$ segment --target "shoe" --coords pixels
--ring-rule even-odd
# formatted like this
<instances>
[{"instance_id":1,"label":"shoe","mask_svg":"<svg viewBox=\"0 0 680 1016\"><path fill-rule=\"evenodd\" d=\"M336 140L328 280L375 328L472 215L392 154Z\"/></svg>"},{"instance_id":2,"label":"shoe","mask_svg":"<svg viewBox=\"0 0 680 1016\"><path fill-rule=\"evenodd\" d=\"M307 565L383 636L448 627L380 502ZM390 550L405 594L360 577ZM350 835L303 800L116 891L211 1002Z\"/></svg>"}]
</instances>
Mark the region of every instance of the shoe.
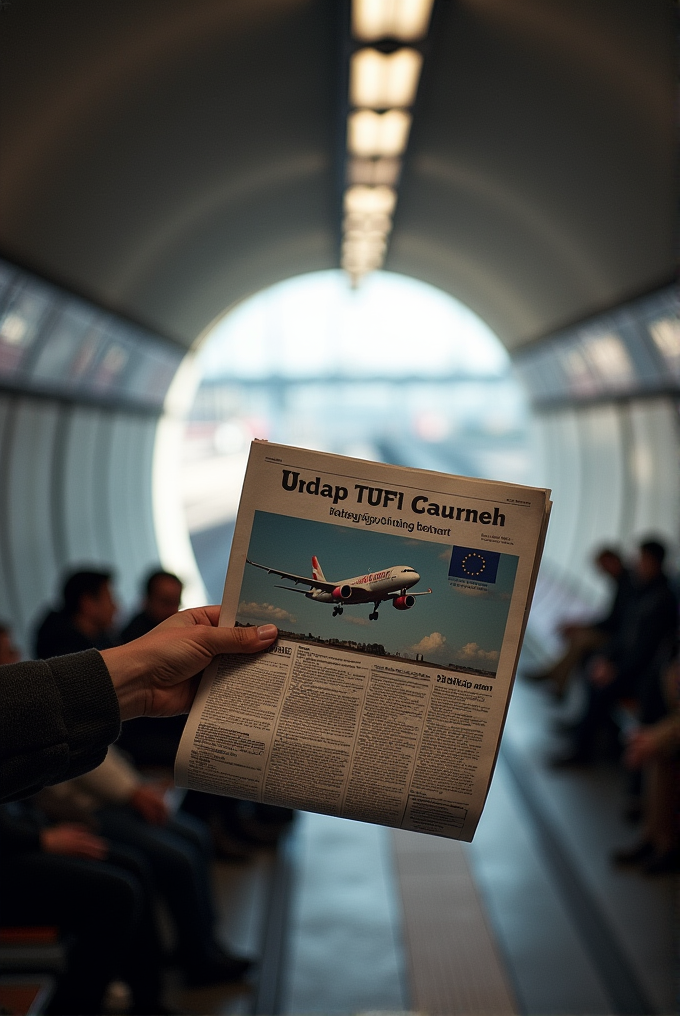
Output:
<instances>
[{"instance_id":1,"label":"shoe","mask_svg":"<svg viewBox=\"0 0 680 1016\"><path fill-rule=\"evenodd\" d=\"M185 982L188 987L205 987L222 983L232 983L240 981L247 972L253 966L253 961L245 958L232 956L226 953L217 958L197 966L193 966L185 971Z\"/></svg>"},{"instance_id":2,"label":"shoe","mask_svg":"<svg viewBox=\"0 0 680 1016\"><path fill-rule=\"evenodd\" d=\"M651 857L654 853L654 845L645 839L629 848L625 848L613 851L611 855L611 862L616 865L625 866L641 864Z\"/></svg>"},{"instance_id":3,"label":"shoe","mask_svg":"<svg viewBox=\"0 0 680 1016\"><path fill-rule=\"evenodd\" d=\"M676 847L663 852L655 852L653 856L642 866L642 871L648 875L658 875L676 873L680 871L680 848Z\"/></svg>"}]
</instances>

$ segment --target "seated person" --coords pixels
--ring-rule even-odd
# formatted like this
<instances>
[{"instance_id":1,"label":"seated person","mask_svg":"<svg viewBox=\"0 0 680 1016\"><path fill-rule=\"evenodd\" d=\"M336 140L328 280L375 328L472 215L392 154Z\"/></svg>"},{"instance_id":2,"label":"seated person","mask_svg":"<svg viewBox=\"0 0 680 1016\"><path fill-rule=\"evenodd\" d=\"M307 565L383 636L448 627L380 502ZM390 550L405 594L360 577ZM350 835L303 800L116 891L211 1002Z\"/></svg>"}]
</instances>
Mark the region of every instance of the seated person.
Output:
<instances>
[{"instance_id":1,"label":"seated person","mask_svg":"<svg viewBox=\"0 0 680 1016\"><path fill-rule=\"evenodd\" d=\"M624 756L624 762L631 769L643 769L643 809L644 829L641 841L630 848L617 851L611 856L614 863L622 865L640 865L646 874L660 874L680 871L680 661L677 656L663 672L661 686L666 695L668 707L666 714L653 723L642 725L630 735Z\"/></svg>"},{"instance_id":2,"label":"seated person","mask_svg":"<svg viewBox=\"0 0 680 1016\"><path fill-rule=\"evenodd\" d=\"M592 659L588 668L587 701L585 711L574 731L574 740L571 751L553 761L557 765L586 764L591 761L597 733L609 719L612 707L622 699L640 700L649 684L650 675L662 654L671 650L675 643L678 620L678 603L663 568L666 549L657 541L652 540L641 543L630 593L626 598L618 626L601 652Z\"/></svg>"},{"instance_id":3,"label":"seated person","mask_svg":"<svg viewBox=\"0 0 680 1016\"><path fill-rule=\"evenodd\" d=\"M144 782L139 774L113 745L102 764L90 772L70 781L43 790L35 800L42 810L53 819L81 821L93 826L109 841L117 846L122 844L142 854L150 865L156 886L167 902L174 921L178 943L178 958L189 984L193 986L238 980L250 965L250 961L227 954L215 939L210 868L209 831L198 820L187 815L170 816L161 788Z\"/></svg>"},{"instance_id":4,"label":"seated person","mask_svg":"<svg viewBox=\"0 0 680 1016\"><path fill-rule=\"evenodd\" d=\"M614 595L609 609L602 618L587 624L566 623L560 626L560 633L567 643L567 649L563 656L547 670L528 674L528 679L536 681L551 681L559 697L564 695L569 679L574 669L585 661L590 654L602 648L614 634L620 622L626 601L631 592L631 577L618 552L610 548L604 548L599 551L594 560L596 568L613 580L615 586Z\"/></svg>"},{"instance_id":5,"label":"seated person","mask_svg":"<svg viewBox=\"0 0 680 1016\"><path fill-rule=\"evenodd\" d=\"M0 899L0 922L12 926L31 925L56 926L68 942L67 962L49 1006L49 1013L88 1014L101 1012L103 993L111 980L121 978L131 987L134 1014L167 1013L160 999L161 949L152 912L152 888L149 870L142 857L123 847L114 847L81 824L66 823L52 824L32 801L0 805L0 857L2 864Z\"/></svg>"},{"instance_id":6,"label":"seated person","mask_svg":"<svg viewBox=\"0 0 680 1016\"><path fill-rule=\"evenodd\" d=\"M178 747L186 721L185 715L161 720L144 717L124 722L118 743L120 747L133 757L138 765L172 769ZM119 638L120 644L126 644L143 635L179 611L183 586L179 578L171 573L157 569L148 576L144 585L144 598L141 611L135 615L121 632Z\"/></svg>"},{"instance_id":7,"label":"seated person","mask_svg":"<svg viewBox=\"0 0 680 1016\"><path fill-rule=\"evenodd\" d=\"M35 657L40 660L95 648L100 650L109 648L113 645L112 626L117 609L111 587L112 573L107 571L78 571L71 574L65 582L62 589L63 603L58 611L52 610L44 617L37 630L35 645Z\"/></svg>"},{"instance_id":8,"label":"seated person","mask_svg":"<svg viewBox=\"0 0 680 1016\"><path fill-rule=\"evenodd\" d=\"M180 607L183 585L180 579L174 574L161 570L155 570L147 578L144 585L144 598L141 611L136 614L121 631L119 641L124 644L145 634L160 623L178 612Z\"/></svg>"}]
</instances>

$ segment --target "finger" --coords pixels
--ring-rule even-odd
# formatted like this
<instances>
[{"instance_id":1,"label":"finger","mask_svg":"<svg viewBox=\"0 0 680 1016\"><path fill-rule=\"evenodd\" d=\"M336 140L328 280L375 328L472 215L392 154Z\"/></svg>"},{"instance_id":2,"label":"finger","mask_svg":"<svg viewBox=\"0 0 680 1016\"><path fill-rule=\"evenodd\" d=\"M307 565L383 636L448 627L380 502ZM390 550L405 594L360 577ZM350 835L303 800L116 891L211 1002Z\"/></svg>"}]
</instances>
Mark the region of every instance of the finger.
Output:
<instances>
[{"instance_id":1,"label":"finger","mask_svg":"<svg viewBox=\"0 0 680 1016\"><path fill-rule=\"evenodd\" d=\"M258 627L212 628L204 627L201 631L201 639L206 648L214 655L226 653L252 653L260 651L271 645L278 636L278 628L272 624L266 624Z\"/></svg>"}]
</instances>

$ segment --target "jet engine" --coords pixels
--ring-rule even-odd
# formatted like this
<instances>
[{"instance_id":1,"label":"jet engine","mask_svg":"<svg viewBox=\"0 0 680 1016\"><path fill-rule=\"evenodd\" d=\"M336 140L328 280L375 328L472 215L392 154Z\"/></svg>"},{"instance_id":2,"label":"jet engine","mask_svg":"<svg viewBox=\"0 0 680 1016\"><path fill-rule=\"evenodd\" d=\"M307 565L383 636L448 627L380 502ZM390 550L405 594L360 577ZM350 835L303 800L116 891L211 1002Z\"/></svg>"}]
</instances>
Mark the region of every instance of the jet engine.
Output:
<instances>
[{"instance_id":1,"label":"jet engine","mask_svg":"<svg viewBox=\"0 0 680 1016\"><path fill-rule=\"evenodd\" d=\"M392 603L395 609L400 610L406 610L412 608L415 603L415 597L412 595L402 595L393 599Z\"/></svg>"},{"instance_id":2,"label":"jet engine","mask_svg":"<svg viewBox=\"0 0 680 1016\"><path fill-rule=\"evenodd\" d=\"M335 601L344 601L350 598L352 590L350 585L346 584L345 585L336 587L332 592L332 596Z\"/></svg>"}]
</instances>

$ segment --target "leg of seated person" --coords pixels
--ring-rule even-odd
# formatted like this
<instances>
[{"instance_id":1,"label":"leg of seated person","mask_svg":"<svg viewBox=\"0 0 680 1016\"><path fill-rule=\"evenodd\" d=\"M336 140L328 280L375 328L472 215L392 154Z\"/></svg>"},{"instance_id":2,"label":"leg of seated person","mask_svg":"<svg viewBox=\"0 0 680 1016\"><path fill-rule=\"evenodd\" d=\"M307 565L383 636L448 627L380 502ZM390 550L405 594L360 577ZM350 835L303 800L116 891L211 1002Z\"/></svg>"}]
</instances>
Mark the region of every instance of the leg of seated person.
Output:
<instances>
[{"instance_id":1,"label":"leg of seated person","mask_svg":"<svg viewBox=\"0 0 680 1016\"><path fill-rule=\"evenodd\" d=\"M75 942L69 953L68 966L59 983L49 1011L53 1013L83 1014L100 1012L103 992L108 982L120 974L124 944L129 942L140 904L140 888L130 874L108 863L35 852L4 860L2 897L0 901L0 919L9 924L57 925L63 932L75 935Z\"/></svg>"},{"instance_id":2,"label":"leg of seated person","mask_svg":"<svg viewBox=\"0 0 680 1016\"><path fill-rule=\"evenodd\" d=\"M618 700L630 693L629 685L624 686L619 680L615 680L610 684L600 688L590 683L587 684L587 702L585 711L574 733L575 754L585 761L590 761L598 734L608 722L612 709Z\"/></svg>"},{"instance_id":3,"label":"leg of seated person","mask_svg":"<svg viewBox=\"0 0 680 1016\"><path fill-rule=\"evenodd\" d=\"M102 834L117 844L123 843L141 852L149 861L156 885L168 903L177 931L181 961L185 969L195 969L208 962L215 947L209 875L205 855L199 847L187 837L186 830L180 830L172 825L156 826L149 824L127 807L103 808L98 814Z\"/></svg>"},{"instance_id":4,"label":"leg of seated person","mask_svg":"<svg viewBox=\"0 0 680 1016\"><path fill-rule=\"evenodd\" d=\"M214 895L211 877L213 858L212 838L209 827L203 822L190 815L178 812L165 828L186 840L197 854L200 859L200 863L196 865L196 885L199 901L203 912L205 925L211 929L211 939L217 916L214 904Z\"/></svg>"},{"instance_id":5,"label":"leg of seated person","mask_svg":"<svg viewBox=\"0 0 680 1016\"><path fill-rule=\"evenodd\" d=\"M679 810L680 804L680 765L677 759L658 758L650 761L645 768L645 839L653 845L658 856L669 854L680 846Z\"/></svg>"},{"instance_id":6,"label":"leg of seated person","mask_svg":"<svg viewBox=\"0 0 680 1016\"><path fill-rule=\"evenodd\" d=\"M545 674L546 679L552 681L559 692L563 693L575 668L584 662L587 656L603 646L606 640L606 636L596 628L584 628L576 629L568 638L568 646L563 656Z\"/></svg>"},{"instance_id":7,"label":"leg of seated person","mask_svg":"<svg viewBox=\"0 0 680 1016\"><path fill-rule=\"evenodd\" d=\"M161 993L162 948L153 910L155 891L153 876L149 864L141 852L119 844L111 844L106 863L125 870L142 890L137 893L134 928L127 941L127 946L122 953L121 978L130 986L134 999L133 1012L148 1013L156 1010Z\"/></svg>"}]
</instances>

